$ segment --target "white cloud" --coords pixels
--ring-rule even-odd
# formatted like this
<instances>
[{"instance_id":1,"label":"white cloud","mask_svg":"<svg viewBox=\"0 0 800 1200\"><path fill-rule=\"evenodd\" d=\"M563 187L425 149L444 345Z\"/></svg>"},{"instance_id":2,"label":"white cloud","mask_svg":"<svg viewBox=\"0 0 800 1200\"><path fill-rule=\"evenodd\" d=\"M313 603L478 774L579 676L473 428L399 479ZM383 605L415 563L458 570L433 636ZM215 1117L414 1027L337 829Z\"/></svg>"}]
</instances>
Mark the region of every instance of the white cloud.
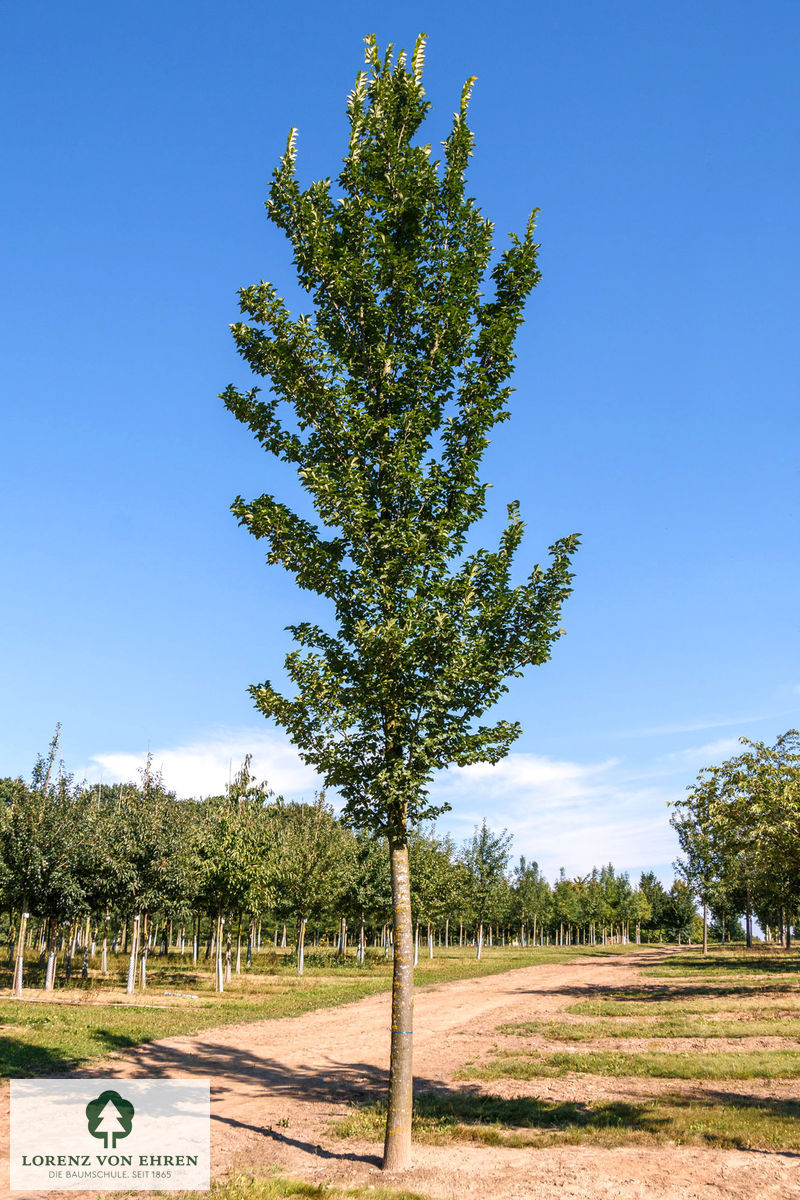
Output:
<instances>
[{"instance_id":1,"label":"white cloud","mask_svg":"<svg viewBox=\"0 0 800 1200\"><path fill-rule=\"evenodd\" d=\"M251 772L260 781L264 779L275 792L292 797L304 794L310 797L320 781L313 769L302 762L293 746L284 738L275 734L240 731L223 731L209 738L174 747L154 748L152 752L154 766L162 772L165 786L180 796L202 796L222 793L231 776L236 773L248 753L252 754ZM95 755L87 772L87 778L94 782L101 778L106 781L136 780L140 769L144 766L146 754L105 752Z\"/></svg>"},{"instance_id":2,"label":"white cloud","mask_svg":"<svg viewBox=\"0 0 800 1200\"><path fill-rule=\"evenodd\" d=\"M513 855L536 860L546 875L553 879L562 865L569 875L582 875L610 860L617 868L634 870L671 863L678 853L677 842L669 824L668 799L675 799L672 791L628 778L617 759L590 764L553 760L529 754L511 754L499 763L452 769L442 775L431 790L435 801L449 801L453 810L441 818L441 825L459 839L468 837L484 817L493 829L507 828L514 836Z\"/></svg>"},{"instance_id":3,"label":"white cloud","mask_svg":"<svg viewBox=\"0 0 800 1200\"><path fill-rule=\"evenodd\" d=\"M699 764L698 768L704 766L718 765L725 759L737 754L743 748L738 738L724 738L696 747L685 748L662 756L661 761L675 764L683 767L687 765Z\"/></svg>"}]
</instances>

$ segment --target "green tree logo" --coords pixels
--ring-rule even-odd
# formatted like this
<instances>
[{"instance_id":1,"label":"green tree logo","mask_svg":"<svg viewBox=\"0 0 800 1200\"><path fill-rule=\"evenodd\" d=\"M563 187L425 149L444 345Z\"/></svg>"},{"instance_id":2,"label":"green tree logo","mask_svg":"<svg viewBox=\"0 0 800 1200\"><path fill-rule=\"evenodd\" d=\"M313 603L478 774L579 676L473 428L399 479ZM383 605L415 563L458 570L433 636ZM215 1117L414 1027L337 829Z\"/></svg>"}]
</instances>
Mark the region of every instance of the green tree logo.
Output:
<instances>
[{"instance_id":1,"label":"green tree logo","mask_svg":"<svg viewBox=\"0 0 800 1200\"><path fill-rule=\"evenodd\" d=\"M85 1111L89 1130L92 1136L103 1139L105 1149L114 1149L119 1138L127 1137L131 1131L135 1109L132 1104L113 1090L106 1090L88 1104Z\"/></svg>"}]
</instances>

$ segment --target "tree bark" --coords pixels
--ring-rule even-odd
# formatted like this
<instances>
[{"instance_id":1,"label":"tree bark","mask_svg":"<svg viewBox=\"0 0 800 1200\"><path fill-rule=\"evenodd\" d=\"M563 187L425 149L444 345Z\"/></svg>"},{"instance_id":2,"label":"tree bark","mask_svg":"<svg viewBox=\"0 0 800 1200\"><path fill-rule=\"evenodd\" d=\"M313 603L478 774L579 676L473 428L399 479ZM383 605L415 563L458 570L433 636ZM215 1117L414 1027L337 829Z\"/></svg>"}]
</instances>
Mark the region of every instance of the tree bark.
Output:
<instances>
[{"instance_id":1,"label":"tree bark","mask_svg":"<svg viewBox=\"0 0 800 1200\"><path fill-rule=\"evenodd\" d=\"M223 956L222 939L224 928L225 919L222 915L218 915L216 926L216 956L215 960L216 970L216 989L219 993L224 991L224 977Z\"/></svg>"},{"instance_id":2,"label":"tree bark","mask_svg":"<svg viewBox=\"0 0 800 1200\"><path fill-rule=\"evenodd\" d=\"M298 976L302 976L304 971L304 946L306 927L306 917L300 919L298 927L297 952L297 972Z\"/></svg>"},{"instance_id":3,"label":"tree bark","mask_svg":"<svg viewBox=\"0 0 800 1200\"><path fill-rule=\"evenodd\" d=\"M45 980L44 986L46 990L53 990L55 981L56 969L56 950L57 924L54 918L50 917L49 922L47 940L47 946Z\"/></svg>"},{"instance_id":4,"label":"tree bark","mask_svg":"<svg viewBox=\"0 0 800 1200\"><path fill-rule=\"evenodd\" d=\"M148 914L146 911L142 917L140 929L141 950L140 973L140 985L142 990L146 990L147 984L147 959L149 947L149 939L150 933L148 919Z\"/></svg>"},{"instance_id":5,"label":"tree bark","mask_svg":"<svg viewBox=\"0 0 800 1200\"><path fill-rule=\"evenodd\" d=\"M703 906L703 947L702 951L703 955L707 955L708 951L707 928L708 928L707 915L708 907L706 902Z\"/></svg>"},{"instance_id":6,"label":"tree bark","mask_svg":"<svg viewBox=\"0 0 800 1200\"><path fill-rule=\"evenodd\" d=\"M126 991L129 995L134 992L136 965L136 960L138 947L140 915L133 916L131 938L131 946L128 969Z\"/></svg>"},{"instance_id":7,"label":"tree bark","mask_svg":"<svg viewBox=\"0 0 800 1200\"><path fill-rule=\"evenodd\" d=\"M23 979L24 957L25 937L27 921L29 914L24 910L27 905L27 897L21 913L17 942L16 958L12 988L13 992L18 996L22 997L23 987Z\"/></svg>"},{"instance_id":8,"label":"tree bark","mask_svg":"<svg viewBox=\"0 0 800 1200\"><path fill-rule=\"evenodd\" d=\"M411 1131L413 1095L413 943L408 844L404 839L390 843L390 858L393 910L393 975L390 1073L383 1167L385 1171L407 1170L411 1164Z\"/></svg>"},{"instance_id":9,"label":"tree bark","mask_svg":"<svg viewBox=\"0 0 800 1200\"><path fill-rule=\"evenodd\" d=\"M751 900L750 885L748 881L746 889L746 946L748 949L752 948L752 921Z\"/></svg>"},{"instance_id":10,"label":"tree bark","mask_svg":"<svg viewBox=\"0 0 800 1200\"><path fill-rule=\"evenodd\" d=\"M101 970L103 977L107 976L108 970L108 934L110 915L107 909L104 919L103 934L103 939L101 955Z\"/></svg>"}]
</instances>

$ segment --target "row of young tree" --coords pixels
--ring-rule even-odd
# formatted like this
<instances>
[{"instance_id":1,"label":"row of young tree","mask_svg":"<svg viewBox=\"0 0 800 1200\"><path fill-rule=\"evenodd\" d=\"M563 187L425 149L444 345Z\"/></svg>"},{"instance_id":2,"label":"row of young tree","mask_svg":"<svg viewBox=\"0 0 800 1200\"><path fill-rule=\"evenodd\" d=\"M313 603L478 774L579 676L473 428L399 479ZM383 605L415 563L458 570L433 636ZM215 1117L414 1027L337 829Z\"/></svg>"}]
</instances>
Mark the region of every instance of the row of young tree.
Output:
<instances>
[{"instance_id":1,"label":"row of young tree","mask_svg":"<svg viewBox=\"0 0 800 1200\"><path fill-rule=\"evenodd\" d=\"M676 803L672 819L683 853L680 872L704 908L704 950L709 913L721 929L743 914L747 946L752 946L754 916L769 940L779 940L789 949L800 910L800 733L792 729L779 736L774 745L742 738L743 751L718 765L702 769L685 798Z\"/></svg>"},{"instance_id":2,"label":"row of young tree","mask_svg":"<svg viewBox=\"0 0 800 1200\"><path fill-rule=\"evenodd\" d=\"M59 951L69 977L76 951L82 951L84 977L96 952L106 974L109 950L129 955L128 988L147 985L147 953L177 951L197 961L202 952L214 958L218 989L260 951L265 922L274 941L293 945L298 973L303 973L307 930L316 946L334 941L343 956L351 939L363 963L370 941L386 958L392 954L392 897L387 846L380 840L344 823L320 794L312 803L287 802L253 779L248 759L222 795L199 800L180 799L166 790L149 760L138 785L77 784L58 761L58 733L46 757L38 759L28 784L19 778L0 780L0 880L17 992L22 990L26 950L38 949L45 966L45 988L53 989ZM577 880L560 876L551 887L535 863L522 858L511 868L511 835L493 832L484 822L462 846L426 827L412 831L410 845L415 961L423 945L431 956L436 945L474 943L479 958L485 943L582 944L690 936L693 908L690 890L680 881L667 894L654 875L643 875L638 888L610 865Z\"/></svg>"}]
</instances>

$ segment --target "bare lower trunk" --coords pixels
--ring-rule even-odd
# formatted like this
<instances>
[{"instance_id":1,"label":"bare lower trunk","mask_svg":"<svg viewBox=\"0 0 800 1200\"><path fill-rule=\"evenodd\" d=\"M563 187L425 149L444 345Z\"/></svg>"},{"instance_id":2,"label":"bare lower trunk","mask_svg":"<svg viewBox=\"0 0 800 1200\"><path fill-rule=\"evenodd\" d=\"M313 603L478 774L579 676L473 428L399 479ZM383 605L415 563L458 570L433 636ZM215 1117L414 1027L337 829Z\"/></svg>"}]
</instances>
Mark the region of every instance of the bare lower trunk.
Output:
<instances>
[{"instance_id":1,"label":"bare lower trunk","mask_svg":"<svg viewBox=\"0 0 800 1200\"><path fill-rule=\"evenodd\" d=\"M138 947L138 941L140 918L137 914L133 919L132 923L131 944L126 990L128 994L133 993L135 982L136 962Z\"/></svg>"},{"instance_id":2,"label":"bare lower trunk","mask_svg":"<svg viewBox=\"0 0 800 1200\"><path fill-rule=\"evenodd\" d=\"M302 976L304 971L304 946L306 927L306 917L300 919L298 927L297 954L297 972L298 976Z\"/></svg>"},{"instance_id":3,"label":"bare lower trunk","mask_svg":"<svg viewBox=\"0 0 800 1200\"><path fill-rule=\"evenodd\" d=\"M746 891L746 948L752 948L752 922L751 899L750 885L748 881Z\"/></svg>"},{"instance_id":4,"label":"bare lower trunk","mask_svg":"<svg viewBox=\"0 0 800 1200\"><path fill-rule=\"evenodd\" d=\"M140 986L142 990L146 990L147 984L147 959L149 947L148 913L146 911L143 915L140 929L141 949L140 972Z\"/></svg>"},{"instance_id":5,"label":"bare lower trunk","mask_svg":"<svg viewBox=\"0 0 800 1200\"><path fill-rule=\"evenodd\" d=\"M223 959L222 938L224 927L224 917L218 915L216 926L216 989L219 993L224 991L224 972Z\"/></svg>"},{"instance_id":6,"label":"bare lower trunk","mask_svg":"<svg viewBox=\"0 0 800 1200\"><path fill-rule=\"evenodd\" d=\"M23 988L24 951L27 920L29 915L27 911L22 911L21 916L17 942L16 956L12 989L16 995L22 996Z\"/></svg>"},{"instance_id":7,"label":"bare lower trunk","mask_svg":"<svg viewBox=\"0 0 800 1200\"><path fill-rule=\"evenodd\" d=\"M413 944L408 845L404 840L390 844L390 862L392 887L394 948L390 1070L387 1118L383 1164L384 1171L403 1171L411 1166L411 1130L413 1095Z\"/></svg>"},{"instance_id":8,"label":"bare lower trunk","mask_svg":"<svg viewBox=\"0 0 800 1200\"><path fill-rule=\"evenodd\" d=\"M707 915L707 903L704 903L703 908L703 947L702 951L703 955L707 955L708 951L707 928L708 928Z\"/></svg>"},{"instance_id":9,"label":"bare lower trunk","mask_svg":"<svg viewBox=\"0 0 800 1200\"><path fill-rule=\"evenodd\" d=\"M108 974L108 934L110 915L107 910L104 920L102 949L101 954L101 972L104 977Z\"/></svg>"},{"instance_id":10,"label":"bare lower trunk","mask_svg":"<svg viewBox=\"0 0 800 1200\"><path fill-rule=\"evenodd\" d=\"M54 988L56 969L56 943L57 927L55 919L50 918L47 940L47 949L45 979L44 986L46 990L53 990Z\"/></svg>"}]
</instances>

